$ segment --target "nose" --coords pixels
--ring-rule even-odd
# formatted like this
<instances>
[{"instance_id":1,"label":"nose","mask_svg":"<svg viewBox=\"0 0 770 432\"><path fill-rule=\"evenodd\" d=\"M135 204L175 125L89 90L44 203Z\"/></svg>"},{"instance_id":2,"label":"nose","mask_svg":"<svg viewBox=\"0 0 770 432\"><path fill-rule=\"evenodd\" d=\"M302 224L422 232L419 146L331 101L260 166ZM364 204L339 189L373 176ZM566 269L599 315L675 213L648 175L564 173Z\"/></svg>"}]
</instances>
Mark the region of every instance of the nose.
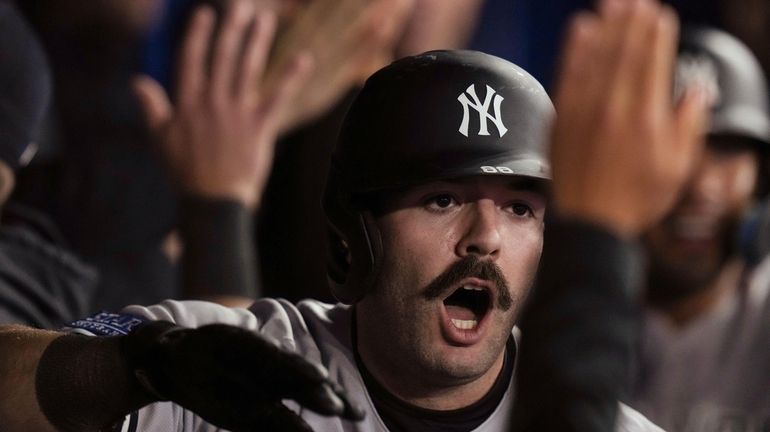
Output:
<instances>
[{"instance_id":1,"label":"nose","mask_svg":"<svg viewBox=\"0 0 770 432\"><path fill-rule=\"evenodd\" d=\"M464 257L470 254L475 254L481 257L489 257L492 259L497 259L500 253L501 241L500 227L498 223L498 214L495 203L491 200L478 200L468 210L464 227L463 235L456 247L457 256Z\"/></svg>"}]
</instances>

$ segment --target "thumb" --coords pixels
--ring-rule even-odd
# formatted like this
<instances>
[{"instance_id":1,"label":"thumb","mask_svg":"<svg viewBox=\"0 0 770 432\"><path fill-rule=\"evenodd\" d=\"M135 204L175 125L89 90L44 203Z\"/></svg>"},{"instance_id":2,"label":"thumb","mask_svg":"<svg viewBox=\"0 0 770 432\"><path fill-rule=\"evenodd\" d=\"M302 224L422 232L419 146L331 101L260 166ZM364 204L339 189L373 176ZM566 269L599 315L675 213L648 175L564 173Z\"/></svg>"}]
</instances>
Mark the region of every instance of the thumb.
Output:
<instances>
[{"instance_id":1,"label":"thumb","mask_svg":"<svg viewBox=\"0 0 770 432\"><path fill-rule=\"evenodd\" d=\"M133 89L140 101L144 114L146 123L149 129L153 134L157 134L162 127L170 120L173 110L170 102L163 88L158 82L146 75L139 75L133 79Z\"/></svg>"}]
</instances>

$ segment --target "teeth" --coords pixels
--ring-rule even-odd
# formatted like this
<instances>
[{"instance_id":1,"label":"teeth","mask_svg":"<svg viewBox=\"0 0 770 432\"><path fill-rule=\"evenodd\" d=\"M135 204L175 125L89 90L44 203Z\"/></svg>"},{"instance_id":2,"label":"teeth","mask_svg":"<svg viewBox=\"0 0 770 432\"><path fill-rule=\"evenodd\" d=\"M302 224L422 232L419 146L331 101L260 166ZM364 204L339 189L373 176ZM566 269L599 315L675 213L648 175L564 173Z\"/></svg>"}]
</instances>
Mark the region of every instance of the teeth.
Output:
<instances>
[{"instance_id":1,"label":"teeth","mask_svg":"<svg viewBox=\"0 0 770 432\"><path fill-rule=\"evenodd\" d=\"M471 285L464 285L466 286L461 287L466 290L479 291L483 291L483 288Z\"/></svg>"},{"instance_id":2,"label":"teeth","mask_svg":"<svg viewBox=\"0 0 770 432\"><path fill-rule=\"evenodd\" d=\"M475 329L478 324L479 323L475 320L467 320L451 319L452 322L455 327L459 329L466 330Z\"/></svg>"}]
</instances>

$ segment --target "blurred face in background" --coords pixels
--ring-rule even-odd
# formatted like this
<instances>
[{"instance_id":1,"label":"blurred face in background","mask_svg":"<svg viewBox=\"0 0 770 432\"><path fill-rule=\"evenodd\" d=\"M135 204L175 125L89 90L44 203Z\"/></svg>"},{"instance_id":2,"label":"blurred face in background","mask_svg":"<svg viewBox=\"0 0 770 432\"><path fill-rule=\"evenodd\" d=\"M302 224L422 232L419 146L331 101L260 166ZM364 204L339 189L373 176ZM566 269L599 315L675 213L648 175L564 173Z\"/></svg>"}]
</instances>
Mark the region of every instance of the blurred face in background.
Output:
<instances>
[{"instance_id":1,"label":"blurred face in background","mask_svg":"<svg viewBox=\"0 0 770 432\"><path fill-rule=\"evenodd\" d=\"M714 280L725 262L735 254L737 230L741 219L752 202L758 174L758 153L750 141L738 137L716 136L709 137L701 159L698 163L676 206L664 219L645 236L650 268L648 290L649 301L653 304L665 305L675 303L707 288Z\"/></svg>"}]
</instances>

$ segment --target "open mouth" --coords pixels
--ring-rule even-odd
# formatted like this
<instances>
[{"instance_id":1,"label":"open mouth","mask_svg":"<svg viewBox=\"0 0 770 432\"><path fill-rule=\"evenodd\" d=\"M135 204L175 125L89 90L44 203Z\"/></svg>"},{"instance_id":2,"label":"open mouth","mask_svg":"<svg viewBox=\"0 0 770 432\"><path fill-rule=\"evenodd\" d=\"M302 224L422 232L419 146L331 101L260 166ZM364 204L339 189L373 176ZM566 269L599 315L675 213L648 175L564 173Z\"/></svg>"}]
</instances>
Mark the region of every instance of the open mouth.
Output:
<instances>
[{"instance_id":1,"label":"open mouth","mask_svg":"<svg viewBox=\"0 0 770 432\"><path fill-rule=\"evenodd\" d=\"M470 284L464 284L443 301L448 316L453 326L460 330L475 330L492 305L492 299L489 291L486 287L482 287Z\"/></svg>"}]
</instances>

